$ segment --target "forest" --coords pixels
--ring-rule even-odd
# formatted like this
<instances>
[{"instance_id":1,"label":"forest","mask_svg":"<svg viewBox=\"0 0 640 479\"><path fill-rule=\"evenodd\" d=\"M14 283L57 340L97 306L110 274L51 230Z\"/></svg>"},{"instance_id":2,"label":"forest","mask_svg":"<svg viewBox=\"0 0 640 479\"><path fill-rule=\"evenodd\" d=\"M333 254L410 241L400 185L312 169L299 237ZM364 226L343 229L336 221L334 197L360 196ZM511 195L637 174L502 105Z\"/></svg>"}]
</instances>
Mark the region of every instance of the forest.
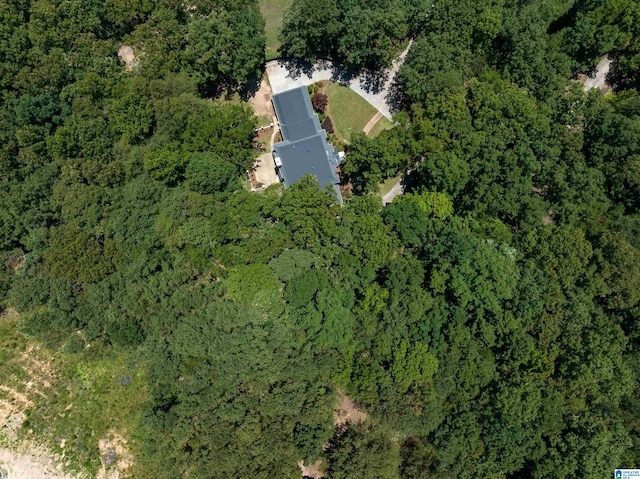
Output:
<instances>
[{"instance_id":1,"label":"forest","mask_svg":"<svg viewBox=\"0 0 640 479\"><path fill-rule=\"evenodd\" d=\"M640 265L640 0L295 0L283 16L280 56L301 61L329 58L355 71L387 68L411 38L414 42L396 80L399 110L392 129L372 138L353 133L341 174L354 193L342 206L309 175L291 187L252 192L245 186L247 173L257 154L254 138L257 119L247 102L265 64L265 23L256 0L0 0L0 311L19 313L18 334L61 356L85 364L119 364L117 358L134 357L145 393L127 433L135 458L130 478L300 478L299 460L311 465L320 458L325 478L598 479L612 476L615 468L640 466ZM80 424L64 450L92 478L101 459ZM347 394L368 417L364 422L333 427L333 410L340 394ZM612 60L607 89L585 91L581 82L605 54ZM376 192L378 184L408 170L406 192L384 207ZM132 46L136 60L125 65L116 54L122 45Z\"/></svg>"}]
</instances>

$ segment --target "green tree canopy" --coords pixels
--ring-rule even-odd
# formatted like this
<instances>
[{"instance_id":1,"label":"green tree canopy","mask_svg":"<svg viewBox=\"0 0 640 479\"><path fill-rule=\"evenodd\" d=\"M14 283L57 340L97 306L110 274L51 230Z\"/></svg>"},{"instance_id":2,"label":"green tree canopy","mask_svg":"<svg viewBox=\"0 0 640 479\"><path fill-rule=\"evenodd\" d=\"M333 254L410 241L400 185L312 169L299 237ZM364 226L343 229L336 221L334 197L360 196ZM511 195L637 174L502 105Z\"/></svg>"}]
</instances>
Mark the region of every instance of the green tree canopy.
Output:
<instances>
[{"instance_id":1,"label":"green tree canopy","mask_svg":"<svg viewBox=\"0 0 640 479\"><path fill-rule=\"evenodd\" d=\"M228 161L213 154L201 153L197 153L190 158L185 172L185 176L188 187L197 192L205 194L209 194L229 192L236 188L238 184L237 167Z\"/></svg>"}]
</instances>

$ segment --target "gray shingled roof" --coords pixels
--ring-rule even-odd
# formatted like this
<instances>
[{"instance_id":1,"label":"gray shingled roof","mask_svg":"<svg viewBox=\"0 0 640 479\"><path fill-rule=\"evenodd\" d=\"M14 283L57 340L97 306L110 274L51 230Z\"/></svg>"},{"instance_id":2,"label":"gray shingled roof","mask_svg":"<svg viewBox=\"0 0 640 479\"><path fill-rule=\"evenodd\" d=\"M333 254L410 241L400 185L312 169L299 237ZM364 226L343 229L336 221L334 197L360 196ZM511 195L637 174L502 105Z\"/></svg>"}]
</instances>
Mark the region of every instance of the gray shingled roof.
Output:
<instances>
[{"instance_id":1,"label":"gray shingled roof","mask_svg":"<svg viewBox=\"0 0 640 479\"><path fill-rule=\"evenodd\" d=\"M278 158L282 165L277 168L280 178L287 187L307 174L316 175L320 186L333 185L338 197L338 202L343 202L338 186L339 180L336 169L340 162L340 158L336 149L327 142L325 131L321 128L318 118L313 110L306 87L299 87L273 96L273 102L284 141L274 145L274 157Z\"/></svg>"},{"instance_id":2,"label":"gray shingled roof","mask_svg":"<svg viewBox=\"0 0 640 479\"><path fill-rule=\"evenodd\" d=\"M309 137L322 130L317 116L314 112L308 94L306 87L299 87L273 96L273 102L282 134L284 140L289 140L293 141Z\"/></svg>"},{"instance_id":3,"label":"gray shingled roof","mask_svg":"<svg viewBox=\"0 0 640 479\"><path fill-rule=\"evenodd\" d=\"M314 174L317 178L321 186L331 183L338 183L339 179L335 170L335 157L337 157L337 152L332 146L328 144L324 138L319 135L313 136L292 142L288 141L282 142L275 145L276 154L283 162L283 170L284 182L287 187L307 174ZM330 157L332 161L328 161Z\"/></svg>"}]
</instances>

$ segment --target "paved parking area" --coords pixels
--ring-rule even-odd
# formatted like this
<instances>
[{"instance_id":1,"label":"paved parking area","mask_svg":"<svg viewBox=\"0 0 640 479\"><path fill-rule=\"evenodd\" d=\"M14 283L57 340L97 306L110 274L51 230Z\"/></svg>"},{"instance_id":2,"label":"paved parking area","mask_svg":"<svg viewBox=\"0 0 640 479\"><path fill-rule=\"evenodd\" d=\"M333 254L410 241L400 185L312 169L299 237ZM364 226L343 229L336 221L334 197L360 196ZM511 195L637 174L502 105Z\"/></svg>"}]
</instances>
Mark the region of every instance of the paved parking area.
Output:
<instances>
[{"instance_id":1,"label":"paved parking area","mask_svg":"<svg viewBox=\"0 0 640 479\"><path fill-rule=\"evenodd\" d=\"M398 71L412 44L411 40L407 47L394 63L390 70L373 74L364 73L357 76L348 76L341 68L326 60L320 61L306 69L296 68L286 62L275 60L267 63L266 69L272 91L275 94L300 86L306 86L319 81L328 80L335 81L349 87L368 102L389 119L392 119L393 107L391 100L393 93L393 84Z\"/></svg>"}]
</instances>

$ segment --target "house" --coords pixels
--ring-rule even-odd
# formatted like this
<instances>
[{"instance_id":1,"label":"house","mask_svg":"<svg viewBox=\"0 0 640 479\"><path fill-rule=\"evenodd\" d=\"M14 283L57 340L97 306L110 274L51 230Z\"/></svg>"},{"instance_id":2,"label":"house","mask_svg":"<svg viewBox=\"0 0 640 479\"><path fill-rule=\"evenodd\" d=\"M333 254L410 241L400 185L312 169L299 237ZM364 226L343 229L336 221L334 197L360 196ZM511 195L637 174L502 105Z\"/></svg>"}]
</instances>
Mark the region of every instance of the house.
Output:
<instances>
[{"instance_id":1,"label":"house","mask_svg":"<svg viewBox=\"0 0 640 479\"><path fill-rule=\"evenodd\" d=\"M304 86L273 95L272 100L281 130L283 141L274 145L273 155L278 175L283 183L287 187L307 174L315 175L321 187L331 184L337 195L338 201L342 203L342 197L338 185L340 180L337 174L336 169L342 160L343 154L338 152L327 140L326 133L322 128L317 116L313 110L307 90Z\"/></svg>"}]
</instances>

